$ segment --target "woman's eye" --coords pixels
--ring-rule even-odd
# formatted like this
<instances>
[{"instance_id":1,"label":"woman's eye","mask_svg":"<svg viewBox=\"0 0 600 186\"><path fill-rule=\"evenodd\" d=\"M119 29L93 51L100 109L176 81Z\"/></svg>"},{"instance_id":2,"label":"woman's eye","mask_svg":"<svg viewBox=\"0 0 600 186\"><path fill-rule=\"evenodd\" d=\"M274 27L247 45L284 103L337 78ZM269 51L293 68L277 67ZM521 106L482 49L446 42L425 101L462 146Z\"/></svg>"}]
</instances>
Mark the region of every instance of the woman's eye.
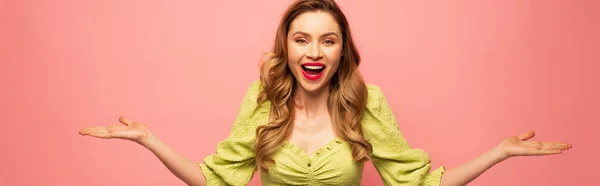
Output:
<instances>
[{"instance_id":1,"label":"woman's eye","mask_svg":"<svg viewBox=\"0 0 600 186\"><path fill-rule=\"evenodd\" d=\"M307 41L303 39L296 39L296 42L299 43L307 43Z\"/></svg>"},{"instance_id":2,"label":"woman's eye","mask_svg":"<svg viewBox=\"0 0 600 186\"><path fill-rule=\"evenodd\" d=\"M334 41L330 40L325 40L324 43L326 44L330 44L328 45L334 44Z\"/></svg>"}]
</instances>

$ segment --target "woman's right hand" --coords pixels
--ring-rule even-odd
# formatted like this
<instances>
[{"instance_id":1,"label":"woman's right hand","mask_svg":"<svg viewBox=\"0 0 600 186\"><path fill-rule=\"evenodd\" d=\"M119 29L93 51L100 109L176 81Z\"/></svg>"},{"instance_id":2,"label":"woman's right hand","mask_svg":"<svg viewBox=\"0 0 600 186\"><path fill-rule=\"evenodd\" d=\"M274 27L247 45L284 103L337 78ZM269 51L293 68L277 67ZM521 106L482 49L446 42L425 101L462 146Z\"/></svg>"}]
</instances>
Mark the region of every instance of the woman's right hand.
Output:
<instances>
[{"instance_id":1,"label":"woman's right hand","mask_svg":"<svg viewBox=\"0 0 600 186\"><path fill-rule=\"evenodd\" d=\"M152 152L168 169L172 173L188 185L206 185L206 179L201 169L196 162L190 160L180 155L152 134L143 124L129 120L122 116L118 120L124 125L117 125L86 128L79 130L79 134L92 136L97 138L110 139L115 138L128 140L136 142L140 144Z\"/></svg>"},{"instance_id":2,"label":"woman's right hand","mask_svg":"<svg viewBox=\"0 0 600 186\"><path fill-rule=\"evenodd\" d=\"M114 138L121 139L130 140L145 146L152 137L151 132L142 124L138 122L129 120L122 116L118 119L122 125L112 125L107 127L103 126L86 128L79 130L79 134L83 135L87 135L99 138L108 139Z\"/></svg>"}]
</instances>

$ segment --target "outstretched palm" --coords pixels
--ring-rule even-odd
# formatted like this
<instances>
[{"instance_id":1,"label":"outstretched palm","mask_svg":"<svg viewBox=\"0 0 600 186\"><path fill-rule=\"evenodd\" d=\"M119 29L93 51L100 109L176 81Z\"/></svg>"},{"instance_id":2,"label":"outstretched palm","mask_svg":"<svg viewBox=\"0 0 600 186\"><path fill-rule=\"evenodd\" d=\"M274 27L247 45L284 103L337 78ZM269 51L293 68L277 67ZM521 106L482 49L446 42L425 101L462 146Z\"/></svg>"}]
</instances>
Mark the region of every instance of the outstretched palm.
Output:
<instances>
[{"instance_id":1,"label":"outstretched palm","mask_svg":"<svg viewBox=\"0 0 600 186\"><path fill-rule=\"evenodd\" d=\"M562 151L570 149L572 146L569 144L561 142L544 142L529 140L536 135L533 130L528 132L517 136L510 137L504 140L500 145L501 148L505 154L506 158L514 156L536 156L547 155L560 154Z\"/></svg>"},{"instance_id":2,"label":"outstretched palm","mask_svg":"<svg viewBox=\"0 0 600 186\"><path fill-rule=\"evenodd\" d=\"M79 130L79 134L83 135L87 135L95 137L107 139L114 138L124 139L129 140L140 143L147 139L150 134L149 130L142 124L134 121L131 121L122 116L118 120L124 125L112 125L107 127L103 126L86 128Z\"/></svg>"}]
</instances>

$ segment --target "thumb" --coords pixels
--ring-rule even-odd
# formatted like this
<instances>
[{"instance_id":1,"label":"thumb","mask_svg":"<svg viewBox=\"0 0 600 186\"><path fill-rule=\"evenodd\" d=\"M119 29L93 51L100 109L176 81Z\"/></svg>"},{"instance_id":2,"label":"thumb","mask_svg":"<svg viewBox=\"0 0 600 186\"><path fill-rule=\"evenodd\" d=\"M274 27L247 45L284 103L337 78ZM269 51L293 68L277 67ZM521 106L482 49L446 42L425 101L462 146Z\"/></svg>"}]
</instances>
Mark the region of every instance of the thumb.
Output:
<instances>
[{"instance_id":1,"label":"thumb","mask_svg":"<svg viewBox=\"0 0 600 186\"><path fill-rule=\"evenodd\" d=\"M134 123L132 121L128 119L123 116L120 116L119 121L123 124L127 126L131 125L132 124Z\"/></svg>"},{"instance_id":2,"label":"thumb","mask_svg":"<svg viewBox=\"0 0 600 186\"><path fill-rule=\"evenodd\" d=\"M529 131L518 136L518 138L522 141L528 140L529 139L535 136L535 132L532 130L530 131Z\"/></svg>"}]
</instances>

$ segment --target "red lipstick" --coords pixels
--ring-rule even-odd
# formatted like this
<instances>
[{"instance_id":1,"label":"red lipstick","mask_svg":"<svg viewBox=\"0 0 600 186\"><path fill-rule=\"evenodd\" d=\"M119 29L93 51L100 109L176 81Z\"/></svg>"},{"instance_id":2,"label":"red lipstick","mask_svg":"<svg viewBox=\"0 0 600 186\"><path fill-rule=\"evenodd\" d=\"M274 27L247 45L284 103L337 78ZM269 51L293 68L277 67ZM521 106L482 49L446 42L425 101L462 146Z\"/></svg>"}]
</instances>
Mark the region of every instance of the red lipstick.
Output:
<instances>
[{"instance_id":1,"label":"red lipstick","mask_svg":"<svg viewBox=\"0 0 600 186\"><path fill-rule=\"evenodd\" d=\"M318 80L323 74L325 67L325 65L321 63L317 62L308 62L301 65L302 69L302 72L305 78L312 81Z\"/></svg>"}]
</instances>

